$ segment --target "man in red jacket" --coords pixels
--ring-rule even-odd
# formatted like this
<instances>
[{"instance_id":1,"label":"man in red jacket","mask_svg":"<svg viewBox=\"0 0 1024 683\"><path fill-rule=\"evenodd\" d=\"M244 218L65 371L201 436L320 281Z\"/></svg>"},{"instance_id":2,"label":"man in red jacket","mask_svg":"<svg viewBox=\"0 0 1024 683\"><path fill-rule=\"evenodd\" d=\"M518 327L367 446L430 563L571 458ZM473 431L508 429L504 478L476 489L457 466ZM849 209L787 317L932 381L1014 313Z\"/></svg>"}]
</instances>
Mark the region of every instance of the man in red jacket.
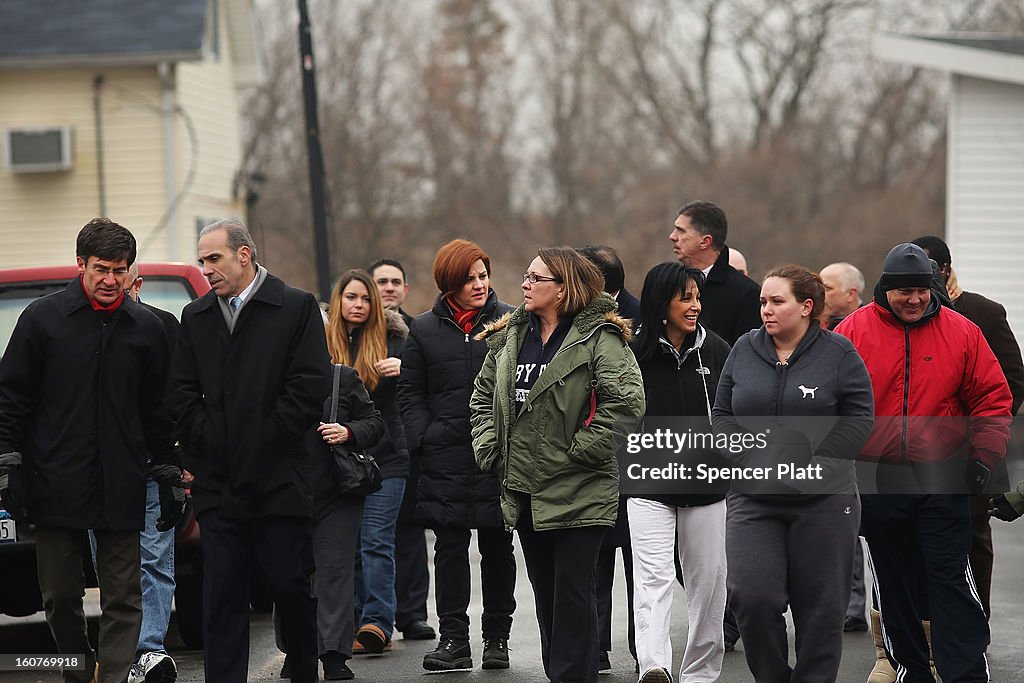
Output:
<instances>
[{"instance_id":1,"label":"man in red jacket","mask_svg":"<svg viewBox=\"0 0 1024 683\"><path fill-rule=\"evenodd\" d=\"M873 434L861 452L862 459L879 462L879 489L890 493L863 496L862 534L867 539L886 649L899 680L912 683L933 681L926 637L921 618L921 595L927 595L934 630L933 653L938 674L948 683L989 681L985 652L991 637L968 562L971 523L969 494L982 491L992 466L1003 457L1009 436L1011 394L995 356L976 325L940 303L930 290L933 264L920 247L906 242L889 251L872 303L851 314L835 330L852 340L870 371L877 419ZM954 482L947 475L957 472Z\"/></svg>"}]
</instances>

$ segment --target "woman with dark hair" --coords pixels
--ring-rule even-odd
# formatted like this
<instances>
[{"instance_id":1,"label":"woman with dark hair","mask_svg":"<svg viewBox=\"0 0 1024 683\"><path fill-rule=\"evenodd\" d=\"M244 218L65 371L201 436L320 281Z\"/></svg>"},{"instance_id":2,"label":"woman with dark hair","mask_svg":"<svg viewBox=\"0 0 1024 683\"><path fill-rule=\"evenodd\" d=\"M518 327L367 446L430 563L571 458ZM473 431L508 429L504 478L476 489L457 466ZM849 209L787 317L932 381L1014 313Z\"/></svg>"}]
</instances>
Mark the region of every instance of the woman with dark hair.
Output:
<instances>
[{"instance_id":1,"label":"woman with dark hair","mask_svg":"<svg viewBox=\"0 0 1024 683\"><path fill-rule=\"evenodd\" d=\"M873 397L869 374L851 341L816 324L824 304L824 285L818 276L799 266L781 266L768 273L761 287L760 302L763 327L739 337L724 367L713 412L715 430L730 437L762 433L767 447L733 455L740 463L772 468L775 475L766 481L736 479L727 497L727 551L730 600L744 644L747 663L757 682L835 682L841 660L843 625L851 588L853 551L859 527L861 509L854 472L854 460L870 433L873 421ZM784 612L792 610L797 646L796 667L790 667ZM783 463L807 474L803 479L792 477L781 479Z\"/></svg>"},{"instance_id":2,"label":"woman with dark hair","mask_svg":"<svg viewBox=\"0 0 1024 683\"><path fill-rule=\"evenodd\" d=\"M356 583L356 610L360 615L354 654L379 654L390 648L396 607L395 588L395 530L409 467L409 458L405 435L396 400L396 386L401 367L400 357L408 330L400 314L383 308L378 288L367 272L355 269L344 272L333 289L328 311L327 340L332 362L356 368L386 426L383 438L368 451L380 466L383 478L382 488L366 497L361 517Z\"/></svg>"},{"instance_id":3,"label":"woman with dark hair","mask_svg":"<svg viewBox=\"0 0 1024 683\"><path fill-rule=\"evenodd\" d=\"M643 415L644 397L639 370L628 344L631 334L629 322L617 314L614 300L602 291L603 277L597 267L570 247L542 248L523 277L524 304L486 329L484 334L489 350L471 397L473 444L480 469L500 475L502 512L506 526L518 531L535 597L545 672L553 683L597 680L599 641L595 567L605 531L614 526L618 504L617 446Z\"/></svg>"},{"instance_id":4,"label":"woman with dark hair","mask_svg":"<svg viewBox=\"0 0 1024 683\"><path fill-rule=\"evenodd\" d=\"M634 494L627 502L633 556L635 639L642 683L667 683L672 680L671 614L675 579L674 547L678 549L678 557L687 591L688 636L679 671L679 681L716 681L720 675L725 651L722 622L726 601L725 487L709 485L703 492ZM711 424L711 406L730 347L725 341L696 322L702 310L700 296L704 273L674 261L656 265L646 275L641 298L640 330L633 347L642 374L647 405L646 418L699 417L691 425L708 432ZM718 459L707 453L690 453L689 459L718 465Z\"/></svg>"},{"instance_id":5,"label":"woman with dark hair","mask_svg":"<svg viewBox=\"0 0 1024 683\"><path fill-rule=\"evenodd\" d=\"M476 529L481 561L483 603L482 630L484 645L482 666L486 669L509 668L507 643L515 607L514 593L516 570L511 533L504 529L498 504L499 488L496 475L480 471L473 457L469 417L469 395L486 353L485 343L472 337L512 307L500 302L490 286L490 258L477 244L459 238L441 247L435 258L433 272L439 292L432 309L414 319L402 358L403 364L399 385L399 401L412 457L420 459L417 518L435 531L435 594L440 636L437 648L424 656L423 667L429 671L447 671L473 668L469 637L470 565L468 553L472 529Z\"/></svg>"}]
</instances>

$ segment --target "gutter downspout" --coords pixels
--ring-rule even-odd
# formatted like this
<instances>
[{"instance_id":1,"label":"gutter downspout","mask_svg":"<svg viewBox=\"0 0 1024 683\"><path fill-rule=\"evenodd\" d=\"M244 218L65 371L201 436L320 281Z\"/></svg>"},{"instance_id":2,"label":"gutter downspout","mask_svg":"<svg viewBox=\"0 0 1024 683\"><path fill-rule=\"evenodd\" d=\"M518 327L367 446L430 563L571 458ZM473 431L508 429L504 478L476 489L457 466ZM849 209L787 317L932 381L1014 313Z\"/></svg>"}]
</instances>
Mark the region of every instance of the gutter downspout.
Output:
<instances>
[{"instance_id":1,"label":"gutter downspout","mask_svg":"<svg viewBox=\"0 0 1024 683\"><path fill-rule=\"evenodd\" d=\"M158 66L158 73L161 85L161 103L162 135L164 155L164 182L167 207L168 260L173 261L180 261L179 238L175 203L177 180L176 157L177 151L174 125L175 105L175 87L173 65L168 62L160 62Z\"/></svg>"},{"instance_id":2,"label":"gutter downspout","mask_svg":"<svg viewBox=\"0 0 1024 683\"><path fill-rule=\"evenodd\" d=\"M108 217L107 210L105 176L105 168L103 148L102 105L102 92L104 80L103 75L96 75L94 79L94 96L93 100L95 141L96 147L97 171L97 185L99 205L99 217Z\"/></svg>"}]
</instances>

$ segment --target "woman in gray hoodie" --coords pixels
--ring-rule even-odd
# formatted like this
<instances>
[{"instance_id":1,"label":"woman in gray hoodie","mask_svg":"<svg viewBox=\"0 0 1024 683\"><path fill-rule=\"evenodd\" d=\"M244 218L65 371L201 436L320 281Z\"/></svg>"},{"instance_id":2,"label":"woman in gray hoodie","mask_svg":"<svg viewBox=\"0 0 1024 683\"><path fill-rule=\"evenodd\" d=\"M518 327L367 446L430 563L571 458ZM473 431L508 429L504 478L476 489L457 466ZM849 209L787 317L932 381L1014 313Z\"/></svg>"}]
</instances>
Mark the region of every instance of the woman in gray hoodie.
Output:
<instances>
[{"instance_id":1,"label":"woman in gray hoodie","mask_svg":"<svg viewBox=\"0 0 1024 683\"><path fill-rule=\"evenodd\" d=\"M853 461L872 430L873 400L869 374L850 341L820 327L817 321L824 304L824 286L818 276L799 266L783 266L770 271L763 281L760 298L763 327L738 338L724 367L713 412L715 430L734 444L743 441L746 451L728 454L739 467L729 468L733 485L728 497L726 544L730 605L736 615L749 667L758 683L789 683L835 681L840 666L844 618L852 581L852 554L861 516ZM795 667L790 667L784 613L791 608L798 642Z\"/></svg>"}]
</instances>

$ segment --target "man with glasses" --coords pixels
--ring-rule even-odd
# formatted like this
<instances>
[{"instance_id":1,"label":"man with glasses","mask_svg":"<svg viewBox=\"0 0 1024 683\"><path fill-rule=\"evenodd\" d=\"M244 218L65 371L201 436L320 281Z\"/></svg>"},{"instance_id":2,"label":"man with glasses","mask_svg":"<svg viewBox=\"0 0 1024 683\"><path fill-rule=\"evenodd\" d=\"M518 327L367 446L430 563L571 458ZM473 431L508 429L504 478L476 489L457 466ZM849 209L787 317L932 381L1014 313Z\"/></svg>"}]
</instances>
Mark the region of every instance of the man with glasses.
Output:
<instances>
[{"instance_id":1,"label":"man with glasses","mask_svg":"<svg viewBox=\"0 0 1024 683\"><path fill-rule=\"evenodd\" d=\"M136 259L136 240L127 229L105 218L96 218L81 230L76 241L79 275L65 290L31 303L20 316L0 365L0 503L17 518L35 523L38 577L47 621L60 655L84 655L83 667L63 672L65 682L124 683L134 659L142 621L139 533L145 522L147 468L160 472L160 478L181 479L173 444L173 425L162 407L170 352L164 328L156 317L125 294L130 264ZM88 529L93 529L97 541L96 566L100 589L99 661L88 640L82 600L84 594L83 553ZM168 501L159 521L160 528L172 528L181 512Z\"/></svg>"}]
</instances>

